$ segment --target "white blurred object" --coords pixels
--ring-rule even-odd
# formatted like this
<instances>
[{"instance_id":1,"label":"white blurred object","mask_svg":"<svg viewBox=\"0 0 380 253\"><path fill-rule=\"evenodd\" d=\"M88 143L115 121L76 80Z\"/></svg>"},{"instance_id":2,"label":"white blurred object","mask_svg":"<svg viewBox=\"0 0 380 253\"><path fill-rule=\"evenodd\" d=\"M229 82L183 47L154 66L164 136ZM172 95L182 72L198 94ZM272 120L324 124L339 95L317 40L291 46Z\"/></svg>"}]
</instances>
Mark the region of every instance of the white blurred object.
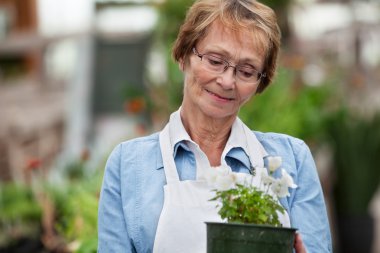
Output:
<instances>
[{"instance_id":1,"label":"white blurred object","mask_svg":"<svg viewBox=\"0 0 380 253\"><path fill-rule=\"evenodd\" d=\"M38 11L39 29L42 35L49 36L54 36L63 34L78 33L86 32L92 30L92 25L94 13L94 7L95 5L93 0L67 0L63 1L49 0L37 0Z\"/></svg>"},{"instance_id":2,"label":"white blurred object","mask_svg":"<svg viewBox=\"0 0 380 253\"><path fill-rule=\"evenodd\" d=\"M0 40L6 37L7 33L8 19L6 11L0 8Z\"/></svg>"},{"instance_id":3,"label":"white blurred object","mask_svg":"<svg viewBox=\"0 0 380 253\"><path fill-rule=\"evenodd\" d=\"M150 80L151 80L154 85L158 85L167 83L168 79L168 77L166 73L168 73L165 55L164 54L164 49L160 48L161 49L155 48L149 52L147 64L148 75Z\"/></svg>"},{"instance_id":4,"label":"white blurred object","mask_svg":"<svg viewBox=\"0 0 380 253\"><path fill-rule=\"evenodd\" d=\"M347 28L354 22L359 22L369 24L377 24L380 20L380 4L373 2L358 2L354 1L351 6L347 4L339 3L324 3L302 4L294 5L289 12L289 21L297 36L301 37L302 39L309 40L317 39L326 32Z\"/></svg>"},{"instance_id":5,"label":"white blurred object","mask_svg":"<svg viewBox=\"0 0 380 253\"><path fill-rule=\"evenodd\" d=\"M96 21L96 28L98 32L103 33L139 33L148 32L152 30L156 23L158 18L158 14L156 10L151 7L142 6L134 7L127 7L109 8L105 9L101 11L97 14Z\"/></svg>"},{"instance_id":6,"label":"white blurred object","mask_svg":"<svg viewBox=\"0 0 380 253\"><path fill-rule=\"evenodd\" d=\"M346 5L335 3L325 3L321 4L296 5L290 10L289 15L290 19L289 20L293 28L297 35L303 39L309 40L316 39L326 32L330 30L341 29L339 28L347 27L352 21L352 17L351 13L350 8Z\"/></svg>"},{"instance_id":7,"label":"white blurred object","mask_svg":"<svg viewBox=\"0 0 380 253\"><path fill-rule=\"evenodd\" d=\"M46 54L46 64L45 69L47 73L46 74L50 79L57 80L68 80L72 76L75 71L76 65L78 58L78 42L74 39L66 39L56 43L48 48Z\"/></svg>"},{"instance_id":8,"label":"white blurred object","mask_svg":"<svg viewBox=\"0 0 380 253\"><path fill-rule=\"evenodd\" d=\"M72 66L73 72L69 78L66 90L66 118L63 156L69 160L78 157L85 148L87 148L88 136L92 123L91 109L92 79L92 73L93 49L94 45L92 37L84 36L81 38L77 38L75 48L69 50L74 50L72 56L75 60L75 64Z\"/></svg>"},{"instance_id":9,"label":"white blurred object","mask_svg":"<svg viewBox=\"0 0 380 253\"><path fill-rule=\"evenodd\" d=\"M326 76L325 72L322 67L316 64L309 64L305 66L305 67L302 71L302 78L305 84L309 85L310 86L316 86L320 85L324 81Z\"/></svg>"},{"instance_id":10,"label":"white blurred object","mask_svg":"<svg viewBox=\"0 0 380 253\"><path fill-rule=\"evenodd\" d=\"M361 62L365 63L369 66L371 67L375 67L380 65L380 32L367 32L367 40L363 41L362 55L360 56L362 57Z\"/></svg>"}]
</instances>

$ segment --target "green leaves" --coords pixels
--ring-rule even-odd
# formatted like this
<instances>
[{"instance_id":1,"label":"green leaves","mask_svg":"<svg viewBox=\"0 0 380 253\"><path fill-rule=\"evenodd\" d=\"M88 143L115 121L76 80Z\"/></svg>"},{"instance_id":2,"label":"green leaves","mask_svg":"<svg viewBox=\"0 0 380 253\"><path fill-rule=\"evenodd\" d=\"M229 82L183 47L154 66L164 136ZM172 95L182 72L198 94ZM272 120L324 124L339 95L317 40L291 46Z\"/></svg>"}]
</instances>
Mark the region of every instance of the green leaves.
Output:
<instances>
[{"instance_id":1,"label":"green leaves","mask_svg":"<svg viewBox=\"0 0 380 253\"><path fill-rule=\"evenodd\" d=\"M68 182L67 186L59 189L52 186L51 190L49 191L56 207L56 213L55 228L62 237L66 239L66 241L78 246L73 249L73 252L84 253L89 253L96 252L97 248L97 220L98 198L99 190L102 179L102 173L98 172L88 177L84 177L80 179Z\"/></svg>"},{"instance_id":2,"label":"green leaves","mask_svg":"<svg viewBox=\"0 0 380 253\"><path fill-rule=\"evenodd\" d=\"M222 166L208 169L205 175L208 184L216 188L214 197L209 201L218 201L217 207L220 208L218 212L221 217L229 222L251 224L263 224L275 226L282 226L279 220L279 213L285 214L285 209L279 204L278 199L285 197L290 195L289 188L297 188L293 181L292 177L287 173L285 169L281 167L282 162L282 158L277 156L267 157L269 169L257 167L256 169L260 171L258 180L260 184L254 183L254 179L252 175L235 173L227 166ZM281 177L279 178L274 178L272 173L281 168Z\"/></svg>"},{"instance_id":3,"label":"green leaves","mask_svg":"<svg viewBox=\"0 0 380 253\"><path fill-rule=\"evenodd\" d=\"M249 186L249 187L239 184L237 184L235 188L223 191L216 191L216 196L211 200L219 200L221 208L218 212L222 219L225 219L229 222L242 223L265 224L276 226L281 226L277 212L284 213L284 209L275 198L258 189L254 186Z\"/></svg>"},{"instance_id":4,"label":"green leaves","mask_svg":"<svg viewBox=\"0 0 380 253\"><path fill-rule=\"evenodd\" d=\"M42 211L32 190L26 186L13 183L7 183L1 184L0 182L0 248L5 247L15 242L21 238L26 237L38 240L38 236L40 232L40 222L42 215Z\"/></svg>"}]
</instances>

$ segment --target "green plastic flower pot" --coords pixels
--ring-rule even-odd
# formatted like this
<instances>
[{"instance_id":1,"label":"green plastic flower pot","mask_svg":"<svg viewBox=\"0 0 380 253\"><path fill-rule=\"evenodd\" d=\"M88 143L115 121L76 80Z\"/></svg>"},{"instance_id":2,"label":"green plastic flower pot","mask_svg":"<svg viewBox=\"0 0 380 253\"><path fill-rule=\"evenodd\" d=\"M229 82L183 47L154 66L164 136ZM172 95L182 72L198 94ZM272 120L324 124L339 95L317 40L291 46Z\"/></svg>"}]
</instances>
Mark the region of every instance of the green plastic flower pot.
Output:
<instances>
[{"instance_id":1,"label":"green plastic flower pot","mask_svg":"<svg viewBox=\"0 0 380 253\"><path fill-rule=\"evenodd\" d=\"M207 253L228 253L232 252L237 253L253 253L251 252L260 253L292 253L294 242L296 229L292 228L285 228L261 225L247 224L228 223L206 222L207 226Z\"/></svg>"}]
</instances>

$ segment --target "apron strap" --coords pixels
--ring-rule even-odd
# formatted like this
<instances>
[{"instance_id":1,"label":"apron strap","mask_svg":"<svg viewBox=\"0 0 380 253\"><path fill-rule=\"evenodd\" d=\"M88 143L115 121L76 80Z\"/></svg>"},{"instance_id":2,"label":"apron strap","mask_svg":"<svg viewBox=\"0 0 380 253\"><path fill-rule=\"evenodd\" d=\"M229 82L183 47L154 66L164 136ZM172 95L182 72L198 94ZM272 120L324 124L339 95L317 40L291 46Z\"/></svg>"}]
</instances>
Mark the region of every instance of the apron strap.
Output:
<instances>
[{"instance_id":1,"label":"apron strap","mask_svg":"<svg viewBox=\"0 0 380 253\"><path fill-rule=\"evenodd\" d=\"M164 168L165 175L167 183L177 182L180 181L179 178L174 159L173 154L173 150L170 144L169 126L169 122L161 132L160 131L159 138L160 148L161 150Z\"/></svg>"},{"instance_id":2,"label":"apron strap","mask_svg":"<svg viewBox=\"0 0 380 253\"><path fill-rule=\"evenodd\" d=\"M268 155L266 151L259 141L258 141L256 137L248 127L238 118L237 119L242 127L247 140L247 144L249 160L250 160L252 167L264 167L264 157Z\"/></svg>"}]
</instances>

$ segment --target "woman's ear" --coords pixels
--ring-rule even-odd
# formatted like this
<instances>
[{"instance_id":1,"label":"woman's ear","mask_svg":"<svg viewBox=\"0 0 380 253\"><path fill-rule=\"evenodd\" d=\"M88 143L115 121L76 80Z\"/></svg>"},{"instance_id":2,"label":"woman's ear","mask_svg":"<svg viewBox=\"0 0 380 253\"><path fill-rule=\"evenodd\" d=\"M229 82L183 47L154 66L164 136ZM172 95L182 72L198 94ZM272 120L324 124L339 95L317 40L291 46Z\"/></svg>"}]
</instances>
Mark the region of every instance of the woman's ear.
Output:
<instances>
[{"instance_id":1,"label":"woman's ear","mask_svg":"<svg viewBox=\"0 0 380 253\"><path fill-rule=\"evenodd\" d=\"M183 59L180 59L179 62L179 67L181 71L184 71L185 67L185 64Z\"/></svg>"}]
</instances>

